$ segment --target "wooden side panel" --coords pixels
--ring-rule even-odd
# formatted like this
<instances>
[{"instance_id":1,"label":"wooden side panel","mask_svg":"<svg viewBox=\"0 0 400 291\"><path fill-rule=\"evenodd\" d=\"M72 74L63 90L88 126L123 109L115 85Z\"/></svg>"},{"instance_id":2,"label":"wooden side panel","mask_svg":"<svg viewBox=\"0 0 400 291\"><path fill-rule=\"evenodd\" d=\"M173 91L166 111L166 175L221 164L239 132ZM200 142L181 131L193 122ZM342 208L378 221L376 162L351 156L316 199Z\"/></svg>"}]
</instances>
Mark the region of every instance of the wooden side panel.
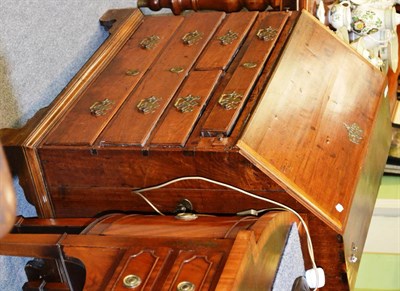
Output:
<instances>
[{"instance_id":1,"label":"wooden side panel","mask_svg":"<svg viewBox=\"0 0 400 291\"><path fill-rule=\"evenodd\" d=\"M152 138L150 144L154 146L159 145L177 146L184 147L185 144L196 122L200 117L203 110L206 105L211 94L221 75L221 70L215 70L213 71L194 71L188 76L182 89L173 101L170 107L167 111L165 117L157 129L155 134Z\"/></svg>"},{"instance_id":2,"label":"wooden side panel","mask_svg":"<svg viewBox=\"0 0 400 291\"><path fill-rule=\"evenodd\" d=\"M164 16L157 18L147 18L137 31L127 42L107 67L88 88L71 110L67 113L59 124L50 134L45 141L45 145L91 145L130 93L136 86L143 76L162 50L165 45L183 20L183 17ZM91 106L107 99L111 101L107 111L97 113L100 115L91 114ZM156 31L159 42L151 49L146 49L141 47L140 43L147 38L153 35Z\"/></svg>"},{"instance_id":3,"label":"wooden side panel","mask_svg":"<svg viewBox=\"0 0 400 291\"><path fill-rule=\"evenodd\" d=\"M211 112L204 124L201 132L203 136L214 136L221 135L228 136L232 130L239 115L243 108L245 103L271 52L289 16L287 12L275 13L271 13L265 12L258 15L262 19L256 30L253 30L249 38L251 41L236 70L225 87L216 104L214 104ZM262 33L266 34L263 39Z\"/></svg>"},{"instance_id":4,"label":"wooden side panel","mask_svg":"<svg viewBox=\"0 0 400 291\"><path fill-rule=\"evenodd\" d=\"M344 240L345 254L349 284L351 290L355 287L359 266L375 204L388 154L388 150L390 146L391 128L389 105L389 96L381 100L380 109L376 118L369 142L370 144L362 170L360 178L358 182L347 223L344 235ZM354 255L358 259L354 261L348 259Z\"/></svg>"},{"instance_id":5,"label":"wooden side panel","mask_svg":"<svg viewBox=\"0 0 400 291\"><path fill-rule=\"evenodd\" d=\"M369 143L372 128L385 84L385 76L344 43L338 40L331 31L317 21L308 12L303 12L293 32L276 70L238 145L243 154L302 203L337 231L342 232L349 213L356 185Z\"/></svg>"},{"instance_id":6,"label":"wooden side panel","mask_svg":"<svg viewBox=\"0 0 400 291\"><path fill-rule=\"evenodd\" d=\"M224 22L220 27L200 58L195 67L196 70L210 70L214 69L221 70L225 70L232 60L241 44L244 40L258 15L258 12L240 12L238 13L232 13L227 16Z\"/></svg>"},{"instance_id":7,"label":"wooden side panel","mask_svg":"<svg viewBox=\"0 0 400 291\"><path fill-rule=\"evenodd\" d=\"M125 146L132 145L144 145L163 112L171 100L191 68L223 19L226 13L213 12L208 13L194 14L186 16L182 25L175 33L169 44L165 49L158 61L147 75L142 81L140 85L130 97L100 137L98 141L99 145L121 145ZM196 34L201 36L192 42L194 43L185 44L183 38L189 34ZM147 109L142 111L137 108L141 105L147 105Z\"/></svg>"}]
</instances>

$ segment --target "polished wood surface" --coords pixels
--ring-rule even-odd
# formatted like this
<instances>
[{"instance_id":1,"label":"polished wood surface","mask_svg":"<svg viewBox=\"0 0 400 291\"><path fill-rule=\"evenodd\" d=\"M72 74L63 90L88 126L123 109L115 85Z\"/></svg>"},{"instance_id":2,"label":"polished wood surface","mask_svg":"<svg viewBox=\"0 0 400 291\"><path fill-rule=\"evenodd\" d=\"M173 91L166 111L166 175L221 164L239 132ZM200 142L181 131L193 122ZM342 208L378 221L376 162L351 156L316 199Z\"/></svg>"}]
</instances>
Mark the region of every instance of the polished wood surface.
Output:
<instances>
[{"instance_id":1,"label":"polished wood surface","mask_svg":"<svg viewBox=\"0 0 400 291\"><path fill-rule=\"evenodd\" d=\"M238 145L243 153L294 197L339 233L344 235L345 258L348 271L350 287L354 288L359 261L349 259L354 255L359 256L364 243L386 160L390 137L389 98L383 95L386 84L385 76L335 38L331 37L332 33L311 17L303 13L293 33L275 73L275 77L269 84ZM346 128L348 124L357 124L361 129L358 141L354 141ZM363 79L355 83L353 78L361 69L366 70ZM282 80L287 80L287 86L282 86ZM293 63L302 64L294 68Z\"/></svg>"},{"instance_id":2,"label":"polished wood surface","mask_svg":"<svg viewBox=\"0 0 400 291\"><path fill-rule=\"evenodd\" d=\"M40 179L44 176L46 187L52 194L43 194L39 199L34 195L33 204L40 206L38 212L44 216L92 216L104 211L120 209L141 211L136 205L143 205L142 201L130 193L131 189L157 184L181 176L201 175L224 182L232 182L236 186L251 190L263 190L271 193L281 189L260 171L238 153L235 144L265 84L270 76L298 14L282 12L274 14L251 12L246 18L249 27L256 17L260 19L252 30L252 35L265 25L272 24L277 19L285 20L278 25L285 25L278 38L274 40L275 48L272 52L257 82L253 87L246 104L239 116L229 137L202 137L201 133L204 123L226 86L241 76L236 70L241 71L242 61L252 59L246 52L253 51L252 41L245 40L224 72L221 72L220 82L209 100L205 109L197 111L201 115L201 119L177 115L172 103L158 121L155 116L141 114L134 118L137 114L136 106L141 91L147 97L143 92L153 93L156 89L166 95L164 86L157 80L166 74L171 78L183 78L169 71L170 66L182 63L182 58L187 61L188 55L175 54L171 52L172 48L182 47L182 35L191 29L187 26L181 26L179 32L165 44L164 49L159 55L168 58L160 62L161 57L142 78L137 90L133 90L111 121L92 145L93 135L83 133L100 132L109 116L92 116L87 107L81 105L87 95L89 91L97 92L96 85L100 79L107 81L106 76L89 83L86 91L66 104L66 113L51 125L43 136L47 136L35 153L42 159ZM199 57L197 44L184 49L191 56L196 51L200 63L214 52L215 36L204 38L203 42L210 37L210 41L206 46L202 43L203 51ZM214 24L201 24L219 33L215 24L222 20L223 13L201 13L204 19L213 18ZM230 19L237 19L242 13L237 15L229 16L221 22L221 29L230 31L237 24ZM116 70L116 66L109 65L100 75L110 74L115 77L117 70L124 81L126 68ZM171 20L174 25L182 17L158 16L148 18L162 24ZM130 55L130 50L136 50L132 36L121 51ZM189 15L187 21L191 22L194 28L198 23L196 15ZM194 64L191 74L201 76L203 71ZM40 189L45 186L39 180L33 179L33 186ZM88 121L84 130L76 130L86 117ZM79 112L70 123L68 117L73 111ZM144 81L154 75L154 81L151 86ZM78 206L82 200L86 200L84 209ZM172 193L172 203L176 203L177 195ZM141 143L146 140L146 144L142 147L132 145ZM185 183L181 188L186 190L191 183ZM156 126L149 137L149 132L157 121ZM140 24L135 35L143 30ZM228 48L229 55L233 51L227 46L219 45ZM162 108L158 108L157 116L162 112ZM140 204L126 203L135 200ZM185 118L187 125L179 120ZM37 175L23 174L35 178ZM264 18L272 21L263 23ZM196 88L194 84L186 89ZM179 92L173 101L180 97ZM180 124L177 129L173 124ZM161 127L168 129L165 133ZM217 73L211 72L208 77ZM146 19L142 27L146 27ZM186 90L183 86L180 90Z\"/></svg>"},{"instance_id":3,"label":"polished wood surface","mask_svg":"<svg viewBox=\"0 0 400 291\"><path fill-rule=\"evenodd\" d=\"M166 107L172 99L186 76L216 30L225 16L225 13L217 12L211 12L198 15L194 14L186 16L183 23L175 33L169 44L165 47L157 62L149 73L142 81L140 85L135 92L103 132L97 140L100 145L106 145L128 146L137 145L144 146ZM144 114L138 110L133 110L141 100L145 100L151 96L155 96L158 99L157 108L152 114ZM182 39L186 34L197 31L201 36L198 41L192 45L186 45ZM183 70L178 73L170 72L174 67ZM161 25L166 20L159 19Z\"/></svg>"},{"instance_id":4,"label":"polished wood surface","mask_svg":"<svg viewBox=\"0 0 400 291\"><path fill-rule=\"evenodd\" d=\"M274 74L274 78L268 85L259 103L238 144L242 152L285 189L339 232L344 232L361 169L366 161L366 150L373 145L370 141L386 84L384 75L343 43L336 39L330 31L309 14L304 11L298 22ZM387 150L388 128L390 124L386 118L382 123L384 133L382 152ZM346 127L352 125L361 129L356 141ZM354 77L362 71L363 78L354 83ZM384 158L380 158L381 164L385 163ZM379 114L384 118L388 114Z\"/></svg>"},{"instance_id":5,"label":"polished wood surface","mask_svg":"<svg viewBox=\"0 0 400 291\"><path fill-rule=\"evenodd\" d=\"M293 223L298 223L298 219L290 212L272 212L259 217L216 217L204 216L192 221L180 221L173 217L131 215L127 216L116 214L97 219L81 235L59 234L11 234L0 240L0 253L5 254L58 260L59 264L55 265L63 275L49 282L42 278L41 283L49 290L62 287L69 291L81 278L80 274L71 273L70 263L81 264L86 272L83 290L127 290L123 286L123 279L128 275L135 274L142 279L141 287L146 290L176 290L179 283L186 280L196 285L196 290L241 290L263 286L272 286L273 282L289 231ZM27 283L33 288L38 285L37 281ZM54 224L64 224L68 221L57 222L55 219ZM87 223L80 219L76 221ZM72 224L78 224L71 220Z\"/></svg>"},{"instance_id":6,"label":"polished wood surface","mask_svg":"<svg viewBox=\"0 0 400 291\"><path fill-rule=\"evenodd\" d=\"M184 147L196 123L199 119L207 104L211 95L223 72L220 70L214 70L210 71L195 71L188 76L177 95L172 101L166 112L165 118L162 121L151 140L150 145L159 146L157 145L177 146ZM193 107L186 112L185 108L179 109L179 105L183 106L187 99L188 98L194 98L194 102Z\"/></svg>"},{"instance_id":7,"label":"polished wood surface","mask_svg":"<svg viewBox=\"0 0 400 291\"><path fill-rule=\"evenodd\" d=\"M183 17L170 17L164 21L169 24L167 26L155 18L151 18L138 28L134 36L129 39L123 47L112 60L103 73L98 76L79 99L75 105L65 115L61 121L49 135L46 139L45 145L92 145L104 129L125 100L140 81L142 77L157 59L163 45L168 42L182 22ZM90 107L96 102L100 102L106 99L113 101L112 108L103 115L97 116L90 114ZM144 49L139 46L139 43L151 35L155 30L160 38L160 43L151 50ZM137 70L137 75L133 76L127 72L131 70ZM119 86L114 86L111 84L119 84Z\"/></svg>"},{"instance_id":8,"label":"polished wood surface","mask_svg":"<svg viewBox=\"0 0 400 291\"><path fill-rule=\"evenodd\" d=\"M354 51L342 43L338 47L336 36L312 23L297 23L298 12L267 12L287 19L261 72L229 135L203 136L202 128L213 107L241 65L251 42L245 37L240 39L241 44L233 54L230 46L220 64L213 61L208 66L196 67L213 52L220 33L233 25L232 17L223 13L208 12L203 15L217 15L211 32L207 35L208 41L196 55L197 61L190 60L189 77L184 77L171 101L148 136L148 124L127 114L136 110L135 91L123 93L125 101L115 113L115 118L125 109L126 118L119 125L135 123L135 128L126 126L124 132L116 130L117 144L101 138L107 117L93 117L88 109L81 108L83 115L99 123L93 128L94 135L84 136L86 143L63 142L59 144L57 138L52 145L49 140L63 121L66 127L69 123L67 117L84 98L101 74L106 74L114 57L121 51L130 51L123 46L134 46L131 40L148 19L136 11L114 33L96 56L101 59L89 62L48 110L39 114L29 125L21 130L1 130L0 135L14 170L19 176L27 197L36 207L41 217L91 217L114 211L153 213L153 209L140 197L132 193L134 189L156 185L178 177L199 175L236 186L291 207L309 218L312 236L316 237L315 248L317 263L330 270L326 290L347 290L348 285L346 272L349 268L350 287L354 282L359 263L347 264L353 241L361 252L364 241L381 174L379 166L384 160L387 140L385 101L379 93L383 76L356 55ZM284 183L259 165L260 159L240 155L237 145L265 89L266 83L278 90L286 89L303 94L274 99L276 107L266 106L268 113L280 109L279 118L270 124L275 134L264 141L265 148L285 152L286 162L283 155L272 155L284 163L294 162L300 178L295 178L300 187L314 186L312 190L319 193L312 202L308 193L293 192L292 182ZM231 214L247 209L273 208L274 204L250 198L231 190L202 181L183 181L161 189L149 191L144 194L164 213L174 213L177 202L183 198L189 198L199 213L216 214ZM205 107L196 113L200 118L192 118L186 125L173 118L184 130L174 132L167 124L176 112L172 104L185 89L186 81L191 79L190 74L201 76L207 69L219 82L213 89ZM335 74L342 70L356 67L358 76L363 70L374 72L362 81L378 84L362 99L343 97L342 82L353 85L354 80L346 74ZM342 122L353 122L351 111L363 127L364 133L361 144L354 145L347 155L348 140ZM153 72L158 63L167 63L158 57L164 54L161 49L135 88L143 86L145 78L152 75L156 81L146 85L144 90L162 89L158 75ZM252 29L256 30L263 13L249 12L243 33L251 34ZM327 69L338 55L349 61L339 68ZM251 235L244 235L239 247L249 249L253 244ZM186 26L180 26L163 47L172 46L171 41L181 43L182 34L178 37L176 31ZM319 119L334 121L334 116L341 125L320 127ZM167 141L155 140L163 134L162 126L174 134ZM94 261L83 247L76 250L91 265ZM326 55L318 61L324 64L323 69L314 69L313 63L319 53ZM110 266L115 258L121 259L122 253L110 251L110 259L104 263ZM306 89L301 86L309 69L311 88ZM293 143L307 137L310 130L317 133L300 146ZM280 75L281 63L293 70L291 74ZM157 20L165 17L184 24L186 15L175 19L170 16L156 16ZM335 174L348 178L343 185L334 180ZM122 137L139 135L137 145ZM280 142L286 142L300 151L289 151ZM293 46L293 39L307 44L306 48ZM122 80L127 80L126 67L118 73ZM181 59L171 51L167 56L175 60L174 65ZM303 64L311 53L313 61L299 67L292 64ZM247 136L253 143L264 135ZM291 167L282 167L284 174L293 173ZM336 213L337 202L344 207L342 213ZM252 129L261 132L269 127L265 125ZM287 114L298 107L302 114ZM203 260L199 259L195 264L207 268ZM60 137L66 140L77 133L70 129L71 135ZM355 92L361 88L355 84L349 92ZM145 254L143 261L151 261L151 255ZM324 157L327 147L332 155ZM110 78L114 78L117 71L111 71ZM330 88L337 88L338 92L329 92ZM132 254L138 254L141 250L132 250ZM321 171L310 171L313 166ZM322 94L322 99L312 99ZM285 108L278 107L281 101ZM358 164L360 171L354 171ZM318 148L318 140L323 146Z\"/></svg>"},{"instance_id":9,"label":"polished wood surface","mask_svg":"<svg viewBox=\"0 0 400 291\"><path fill-rule=\"evenodd\" d=\"M237 52L240 48L247 35L254 24L254 22L258 17L258 12L240 12L238 13L228 14L224 21L218 29L214 38L210 40L209 44L195 65L195 69L203 71L208 70L218 69L226 71L229 65L233 60ZM229 41L222 42L221 38L225 37L230 32L234 33L235 37Z\"/></svg>"},{"instance_id":10,"label":"polished wood surface","mask_svg":"<svg viewBox=\"0 0 400 291\"><path fill-rule=\"evenodd\" d=\"M203 0L192 1L190 0L177 1L163 0L139 0L137 4L139 8L140 7L148 7L153 10L157 11L163 8L170 8L174 14L179 14L185 10L215 10L229 12L237 12L243 8L247 8L249 10L257 10L261 11L266 9L270 3L270 1L262 0L249 1L249 0L242 1L236 0L221 1Z\"/></svg>"},{"instance_id":11,"label":"polished wood surface","mask_svg":"<svg viewBox=\"0 0 400 291\"><path fill-rule=\"evenodd\" d=\"M140 7L146 7L154 11L158 11L163 8L169 8L174 14L178 15L187 10L192 10L196 11L205 10L215 10L229 12L236 12L241 10L252 11L265 11L266 9L281 10L279 11L294 10L300 11L304 9L311 12L315 12L317 2L312 0L302 0L298 1L288 0L226 0L222 1L204 0L182 0L178 1L168 0L139 0L137 4ZM332 4L333 1L328 1L328 4Z\"/></svg>"},{"instance_id":12,"label":"polished wood surface","mask_svg":"<svg viewBox=\"0 0 400 291\"><path fill-rule=\"evenodd\" d=\"M247 39L248 42L247 47L240 61L240 64L231 77L220 96L228 95L234 93L239 94L241 98L235 108L224 108L219 102L214 105L204 124L201 132L203 136L229 136L233 128L236 124L237 119L243 108L267 60L285 25L287 20L290 16L290 12L272 13L265 12L259 14L259 17ZM261 30L267 28L274 31L273 36L268 38L268 40L260 39L257 35ZM256 67L246 67L246 63Z\"/></svg>"}]
</instances>

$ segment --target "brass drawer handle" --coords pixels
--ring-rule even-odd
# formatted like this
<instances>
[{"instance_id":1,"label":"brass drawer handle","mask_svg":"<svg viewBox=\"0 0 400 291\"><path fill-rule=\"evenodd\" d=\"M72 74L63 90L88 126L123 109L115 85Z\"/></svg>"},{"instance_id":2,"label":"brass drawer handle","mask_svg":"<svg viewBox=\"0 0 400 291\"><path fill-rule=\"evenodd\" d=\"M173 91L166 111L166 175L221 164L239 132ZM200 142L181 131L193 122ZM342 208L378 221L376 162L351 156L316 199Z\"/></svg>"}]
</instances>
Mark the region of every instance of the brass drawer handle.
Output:
<instances>
[{"instance_id":1,"label":"brass drawer handle","mask_svg":"<svg viewBox=\"0 0 400 291\"><path fill-rule=\"evenodd\" d=\"M141 283L142 281L140 277L136 275L132 274L125 276L123 280L123 286L126 288L133 288L131 289L138 287Z\"/></svg>"},{"instance_id":2,"label":"brass drawer handle","mask_svg":"<svg viewBox=\"0 0 400 291\"><path fill-rule=\"evenodd\" d=\"M97 116L105 115L107 111L109 111L113 106L115 102L111 100L107 99L102 100L104 101L98 101L93 104L90 108L90 111L92 115Z\"/></svg>"},{"instance_id":3,"label":"brass drawer handle","mask_svg":"<svg viewBox=\"0 0 400 291\"><path fill-rule=\"evenodd\" d=\"M257 63L253 62L246 62L242 64L243 67L249 69L255 68L257 67Z\"/></svg>"},{"instance_id":4,"label":"brass drawer handle","mask_svg":"<svg viewBox=\"0 0 400 291\"><path fill-rule=\"evenodd\" d=\"M184 281L180 282L177 286L177 291L194 291L195 289L195 285L191 282L187 281Z\"/></svg>"},{"instance_id":5,"label":"brass drawer handle","mask_svg":"<svg viewBox=\"0 0 400 291\"><path fill-rule=\"evenodd\" d=\"M218 101L218 102L223 108L227 110L236 109L242 100L244 96L234 91L230 93L228 93L222 94Z\"/></svg>"},{"instance_id":6,"label":"brass drawer handle","mask_svg":"<svg viewBox=\"0 0 400 291\"><path fill-rule=\"evenodd\" d=\"M131 69L127 71L126 70L126 75L131 76L136 76L141 72L137 69Z\"/></svg>"},{"instance_id":7,"label":"brass drawer handle","mask_svg":"<svg viewBox=\"0 0 400 291\"><path fill-rule=\"evenodd\" d=\"M195 96L189 95L187 96L178 98L174 104L174 107L179 111L183 113L193 112L195 106L199 106L199 102L200 98L199 96Z\"/></svg>"},{"instance_id":8,"label":"brass drawer handle","mask_svg":"<svg viewBox=\"0 0 400 291\"><path fill-rule=\"evenodd\" d=\"M188 46L191 46L197 43L202 39L203 33L200 32L196 30L191 32L190 32L184 35L182 39L183 43Z\"/></svg>"},{"instance_id":9,"label":"brass drawer handle","mask_svg":"<svg viewBox=\"0 0 400 291\"><path fill-rule=\"evenodd\" d=\"M138 110L143 113L146 114L153 113L159 106L159 101L162 99L155 96L152 96L141 100L140 101L137 105Z\"/></svg>"},{"instance_id":10,"label":"brass drawer handle","mask_svg":"<svg viewBox=\"0 0 400 291\"><path fill-rule=\"evenodd\" d=\"M160 39L160 37L156 35L152 35L152 36L147 37L140 42L140 46L144 49L149 50L154 49L158 43Z\"/></svg>"},{"instance_id":11,"label":"brass drawer handle","mask_svg":"<svg viewBox=\"0 0 400 291\"><path fill-rule=\"evenodd\" d=\"M228 45L232 43L232 42L238 38L238 33L235 32L231 30L228 30L228 31L225 35L218 37L218 40L220 40L221 45Z\"/></svg>"},{"instance_id":12,"label":"brass drawer handle","mask_svg":"<svg viewBox=\"0 0 400 291\"><path fill-rule=\"evenodd\" d=\"M179 74L183 72L184 72L185 69L182 67L172 67L169 71L173 73Z\"/></svg>"},{"instance_id":13,"label":"brass drawer handle","mask_svg":"<svg viewBox=\"0 0 400 291\"><path fill-rule=\"evenodd\" d=\"M268 41L273 40L276 36L278 31L270 26L266 28L262 28L258 30L257 34L256 34L259 39L264 41Z\"/></svg>"}]
</instances>

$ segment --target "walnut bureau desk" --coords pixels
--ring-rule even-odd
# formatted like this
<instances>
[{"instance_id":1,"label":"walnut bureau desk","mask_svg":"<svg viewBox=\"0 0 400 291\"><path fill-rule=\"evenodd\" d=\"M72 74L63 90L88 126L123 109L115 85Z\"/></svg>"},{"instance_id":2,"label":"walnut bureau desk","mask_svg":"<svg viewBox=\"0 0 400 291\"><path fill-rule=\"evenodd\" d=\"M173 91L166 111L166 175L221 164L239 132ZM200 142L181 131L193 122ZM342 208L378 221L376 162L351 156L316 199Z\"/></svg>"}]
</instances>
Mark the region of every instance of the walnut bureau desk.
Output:
<instances>
[{"instance_id":1,"label":"walnut bureau desk","mask_svg":"<svg viewBox=\"0 0 400 291\"><path fill-rule=\"evenodd\" d=\"M171 15L145 16L138 10L132 10L111 27L110 37L47 109L42 110L23 129L3 129L0 136L12 168L19 176L27 198L35 206L41 218L92 217L115 211L154 213L153 208L143 199L143 195L161 212L172 213L180 200L189 199L197 213L228 215L249 209L274 208L275 204L252 198L218 183L225 183L283 204L306 216L314 242L317 263L325 268L328 291L354 287L359 263L390 143L391 128L386 76L370 64L307 12L267 12L245 11L230 13L212 11ZM133 190L159 185L177 179L174 183L136 195ZM113 16L103 21L108 24L115 22Z\"/></svg>"}]
</instances>

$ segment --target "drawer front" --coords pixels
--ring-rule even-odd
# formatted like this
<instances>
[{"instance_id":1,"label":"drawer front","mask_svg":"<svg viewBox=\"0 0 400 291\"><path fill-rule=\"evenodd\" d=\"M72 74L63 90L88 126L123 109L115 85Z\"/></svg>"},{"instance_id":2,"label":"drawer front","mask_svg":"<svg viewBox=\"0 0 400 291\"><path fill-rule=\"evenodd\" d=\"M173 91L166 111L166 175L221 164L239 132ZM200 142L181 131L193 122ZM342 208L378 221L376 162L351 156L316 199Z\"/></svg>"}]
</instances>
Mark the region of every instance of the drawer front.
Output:
<instances>
[{"instance_id":1,"label":"drawer front","mask_svg":"<svg viewBox=\"0 0 400 291\"><path fill-rule=\"evenodd\" d=\"M146 20L131 37L106 68L89 86L69 112L67 112L63 119L50 134L46 139L45 145L92 145L100 133L108 123L131 92L135 89L141 78L155 61L165 45L169 40L183 20L183 17L164 16L157 18L147 18ZM146 48L144 44L151 37L155 37L159 40L150 48Z\"/></svg>"},{"instance_id":2,"label":"drawer front","mask_svg":"<svg viewBox=\"0 0 400 291\"><path fill-rule=\"evenodd\" d=\"M249 31L257 18L258 12L241 12L237 13L229 14L219 28L215 35L210 41L207 47L194 68L197 70L226 70L235 55L240 48L240 46L245 39Z\"/></svg>"},{"instance_id":3,"label":"drawer front","mask_svg":"<svg viewBox=\"0 0 400 291\"><path fill-rule=\"evenodd\" d=\"M223 252L214 252L207 250L199 251L181 251L176 259L166 280L161 290L167 290L171 291L180 290L213 290L212 286L214 286L218 281L219 275L222 271L223 266L222 261L224 254ZM195 289L187 289L192 287Z\"/></svg>"},{"instance_id":4,"label":"drawer front","mask_svg":"<svg viewBox=\"0 0 400 291\"><path fill-rule=\"evenodd\" d=\"M114 274L107 289L108 290L127 290L131 289L142 290L154 290L153 288L156 281L159 277L161 271L169 257L172 251L173 250L166 247L160 247L155 249L144 249L140 250L136 249L132 249L128 250Z\"/></svg>"},{"instance_id":5,"label":"drawer front","mask_svg":"<svg viewBox=\"0 0 400 291\"><path fill-rule=\"evenodd\" d=\"M164 145L171 146L177 146L184 147L187 140L206 105L210 96L214 89L222 72L218 69L213 71L193 71L188 77L182 89L174 99L157 129L155 135L152 137L150 145L154 146Z\"/></svg>"},{"instance_id":6,"label":"drawer front","mask_svg":"<svg viewBox=\"0 0 400 291\"><path fill-rule=\"evenodd\" d=\"M225 16L226 13L212 12L210 13L192 14L186 17L180 28L176 32L168 45L163 52L158 61L144 78L138 88L130 97L124 106L118 113L100 137L98 141L100 145L119 145L123 146L132 145L144 146L159 119L181 85L189 71L212 36Z\"/></svg>"},{"instance_id":7,"label":"drawer front","mask_svg":"<svg viewBox=\"0 0 400 291\"><path fill-rule=\"evenodd\" d=\"M226 85L217 100L204 124L201 132L203 136L229 136L235 124L237 119L245 104L258 78L261 73L265 63L271 53L273 48L289 17L289 13L270 13L267 12L259 14L259 18L254 28L251 32L248 38L248 43L243 46L245 52L241 60L239 65L233 73Z\"/></svg>"}]
</instances>

